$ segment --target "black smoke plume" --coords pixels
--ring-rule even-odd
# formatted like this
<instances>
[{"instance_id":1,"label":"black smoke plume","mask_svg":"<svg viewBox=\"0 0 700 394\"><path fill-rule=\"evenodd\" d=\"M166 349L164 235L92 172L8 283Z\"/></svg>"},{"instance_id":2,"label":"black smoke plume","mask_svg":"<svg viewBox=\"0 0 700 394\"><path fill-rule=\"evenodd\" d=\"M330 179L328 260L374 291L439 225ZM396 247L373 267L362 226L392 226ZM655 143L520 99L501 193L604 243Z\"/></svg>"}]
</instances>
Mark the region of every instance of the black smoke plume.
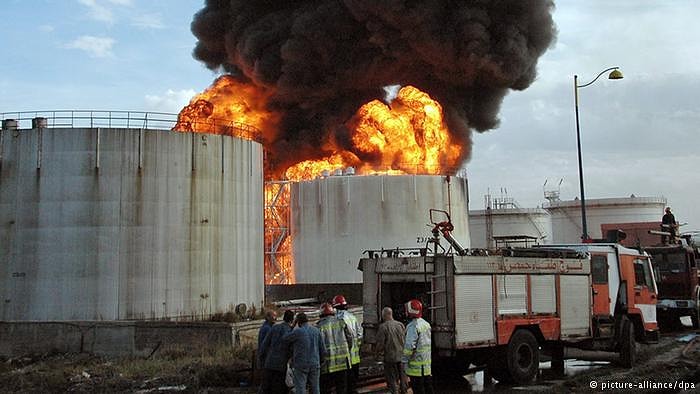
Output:
<instances>
[{"instance_id":1,"label":"black smoke plume","mask_svg":"<svg viewBox=\"0 0 700 394\"><path fill-rule=\"evenodd\" d=\"M275 141L267 141L267 148L276 151L298 152L306 158L319 158L327 153L318 148L333 133L333 138L341 143L348 140L343 124L367 101L384 98L384 85L413 85L429 94L443 105L451 132L464 146L464 160L470 155L470 130L483 131L497 127L499 106L509 89L522 90L529 86L536 77L537 60L553 42L556 32L552 18L553 2L549 0L340 0L207 0L204 8L195 15L191 28L198 41L193 55L213 70L223 70L240 80L274 92L270 106L283 114L282 129ZM274 155L281 161L272 166L285 166L283 155Z\"/></svg>"}]
</instances>

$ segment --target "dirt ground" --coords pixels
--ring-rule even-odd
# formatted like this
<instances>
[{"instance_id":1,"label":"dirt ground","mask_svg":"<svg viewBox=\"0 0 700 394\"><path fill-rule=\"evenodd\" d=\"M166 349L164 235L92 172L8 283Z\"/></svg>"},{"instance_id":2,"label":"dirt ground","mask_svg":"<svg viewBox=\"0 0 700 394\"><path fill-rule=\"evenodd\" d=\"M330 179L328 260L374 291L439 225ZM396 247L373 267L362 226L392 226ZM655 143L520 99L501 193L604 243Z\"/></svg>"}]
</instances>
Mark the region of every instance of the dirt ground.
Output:
<instances>
[{"instance_id":1,"label":"dirt ground","mask_svg":"<svg viewBox=\"0 0 700 394\"><path fill-rule=\"evenodd\" d=\"M253 352L252 346L235 349L165 349L150 359L136 358L109 359L85 354L50 354L29 356L12 359L0 359L0 392L125 392L148 393L152 392L225 393L252 393L256 391L250 369ZM690 388L686 392L700 392L700 335L686 343L680 340L694 331L685 331L681 333L664 334L658 344L638 346L638 366L629 370L615 365L616 355L570 351L567 355L576 359L566 360L566 377L552 376L547 362L543 362L541 375L532 385L516 387L497 384L484 385L482 372L454 381L439 380L435 382L435 393L494 392L550 392L554 393L611 391L622 384L637 384L630 392L681 392L683 388ZM361 391L378 393L385 392L380 385L373 388L367 387ZM663 386L676 384L675 389Z\"/></svg>"},{"instance_id":2,"label":"dirt ground","mask_svg":"<svg viewBox=\"0 0 700 394\"><path fill-rule=\"evenodd\" d=\"M110 359L86 354L47 354L0 360L0 392L52 393L57 392L116 392L143 393L192 392L215 393L224 392L237 393L256 392L252 388L250 367L253 353L253 347L245 347L234 350L226 349L166 349L153 357L148 359L131 357L127 358Z\"/></svg>"},{"instance_id":3,"label":"dirt ground","mask_svg":"<svg viewBox=\"0 0 700 394\"><path fill-rule=\"evenodd\" d=\"M484 377L482 372L467 376L466 380L441 381L435 382L435 393L492 392L548 392L553 393L623 391L639 393L666 392L693 392L700 393L700 335L688 342L680 341L695 332L686 330L682 332L662 335L658 344L637 345L637 365L630 370L616 365L617 354L597 352L583 352L567 349L567 357L577 357L566 361L566 376L553 376L548 362L541 363L541 372L536 382L528 386L510 386L497 384L484 385ZM625 389L621 387L630 384L635 386Z\"/></svg>"}]
</instances>

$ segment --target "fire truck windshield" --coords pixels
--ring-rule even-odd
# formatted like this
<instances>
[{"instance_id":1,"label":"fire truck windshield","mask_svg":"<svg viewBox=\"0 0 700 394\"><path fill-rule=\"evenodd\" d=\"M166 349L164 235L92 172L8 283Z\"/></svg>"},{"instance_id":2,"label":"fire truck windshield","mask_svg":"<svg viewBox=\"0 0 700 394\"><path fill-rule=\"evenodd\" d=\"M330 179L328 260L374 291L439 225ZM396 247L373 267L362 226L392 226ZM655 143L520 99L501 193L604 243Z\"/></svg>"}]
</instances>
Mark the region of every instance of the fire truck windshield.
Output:
<instances>
[{"instance_id":1,"label":"fire truck windshield","mask_svg":"<svg viewBox=\"0 0 700 394\"><path fill-rule=\"evenodd\" d=\"M658 260L662 263L659 264L660 271L666 273L681 273L686 272L686 257L685 253L664 254L663 259Z\"/></svg>"}]
</instances>

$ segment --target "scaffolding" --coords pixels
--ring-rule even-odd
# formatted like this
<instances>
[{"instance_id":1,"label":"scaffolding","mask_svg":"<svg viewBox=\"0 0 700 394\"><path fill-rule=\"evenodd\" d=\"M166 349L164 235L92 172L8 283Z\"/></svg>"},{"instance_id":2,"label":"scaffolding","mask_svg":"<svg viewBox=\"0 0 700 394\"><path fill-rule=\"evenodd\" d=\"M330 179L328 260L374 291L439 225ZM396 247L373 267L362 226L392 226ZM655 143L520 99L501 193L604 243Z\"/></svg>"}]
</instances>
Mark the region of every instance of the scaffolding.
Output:
<instances>
[{"instance_id":1,"label":"scaffolding","mask_svg":"<svg viewBox=\"0 0 700 394\"><path fill-rule=\"evenodd\" d=\"M294 282L293 260L291 254L290 221L290 181L271 181L265 183L264 191L265 197L264 217L265 223L264 252L265 284L290 284Z\"/></svg>"}]
</instances>

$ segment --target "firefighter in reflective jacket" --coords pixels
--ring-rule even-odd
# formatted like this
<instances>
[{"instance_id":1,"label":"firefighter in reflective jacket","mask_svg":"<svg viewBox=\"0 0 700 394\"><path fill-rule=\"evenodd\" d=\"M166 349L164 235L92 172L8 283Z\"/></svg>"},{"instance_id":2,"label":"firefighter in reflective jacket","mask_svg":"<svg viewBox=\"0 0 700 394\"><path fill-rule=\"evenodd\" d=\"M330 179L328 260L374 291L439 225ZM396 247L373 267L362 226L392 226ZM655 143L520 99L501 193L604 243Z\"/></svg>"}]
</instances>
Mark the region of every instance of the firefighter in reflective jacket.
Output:
<instances>
[{"instance_id":1,"label":"firefighter in reflective jacket","mask_svg":"<svg viewBox=\"0 0 700 394\"><path fill-rule=\"evenodd\" d=\"M431 327L429 323L422 318L422 305L420 301L414 299L405 304L406 314L411 319L406 328L406 336L403 353L402 363L405 373L410 379L410 384L412 389L415 394L428 393L433 393L432 387L431 364Z\"/></svg>"},{"instance_id":2,"label":"firefighter in reflective jacket","mask_svg":"<svg viewBox=\"0 0 700 394\"><path fill-rule=\"evenodd\" d=\"M321 337L325 347L325 362L321 365L320 376L320 389L321 393L331 393L334 386L336 393L345 393L347 388L347 373L350 368L350 353L349 349L352 344L352 336L347 326L344 321L335 317L335 311L330 303L325 303L321 306L320 313L320 319L317 326L321 333Z\"/></svg>"},{"instance_id":3,"label":"firefighter in reflective jacket","mask_svg":"<svg viewBox=\"0 0 700 394\"><path fill-rule=\"evenodd\" d=\"M347 310L347 301L343 295L336 295L333 299L333 306L337 311L336 315L338 319L342 319L346 324L352 336L352 345L350 349L351 363L351 369L348 376L348 393L356 393L356 386L359 376L360 354L361 339L362 341L363 333L362 328L353 314Z\"/></svg>"}]
</instances>

